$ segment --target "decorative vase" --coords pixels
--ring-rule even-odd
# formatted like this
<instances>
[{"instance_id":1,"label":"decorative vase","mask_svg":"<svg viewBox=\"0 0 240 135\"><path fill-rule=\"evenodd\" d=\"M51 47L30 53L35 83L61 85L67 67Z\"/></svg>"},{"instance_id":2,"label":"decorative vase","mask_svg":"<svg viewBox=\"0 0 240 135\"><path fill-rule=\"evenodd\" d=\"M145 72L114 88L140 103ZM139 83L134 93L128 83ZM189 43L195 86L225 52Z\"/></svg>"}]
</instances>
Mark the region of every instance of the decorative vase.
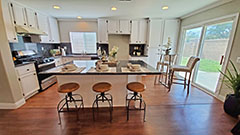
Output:
<instances>
[{"instance_id":1,"label":"decorative vase","mask_svg":"<svg viewBox=\"0 0 240 135\"><path fill-rule=\"evenodd\" d=\"M110 56L109 59L110 62L116 62L117 60L116 59L116 55L112 56Z\"/></svg>"},{"instance_id":2,"label":"decorative vase","mask_svg":"<svg viewBox=\"0 0 240 135\"><path fill-rule=\"evenodd\" d=\"M233 94L228 94L226 97L224 104L224 111L228 114L233 117L237 117L240 113L240 98L235 97L235 95Z\"/></svg>"}]
</instances>

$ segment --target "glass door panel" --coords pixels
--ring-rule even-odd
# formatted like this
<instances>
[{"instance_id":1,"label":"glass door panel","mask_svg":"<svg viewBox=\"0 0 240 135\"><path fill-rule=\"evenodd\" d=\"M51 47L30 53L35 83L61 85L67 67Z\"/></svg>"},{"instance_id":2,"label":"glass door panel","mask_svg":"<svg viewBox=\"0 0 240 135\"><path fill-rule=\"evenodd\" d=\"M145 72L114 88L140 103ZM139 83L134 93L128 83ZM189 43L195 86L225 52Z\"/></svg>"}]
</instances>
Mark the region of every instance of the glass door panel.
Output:
<instances>
[{"instance_id":1,"label":"glass door panel","mask_svg":"<svg viewBox=\"0 0 240 135\"><path fill-rule=\"evenodd\" d=\"M189 58L189 57L193 56L197 56L198 48L199 50L199 45L201 38L202 31L202 27L197 27L199 28L195 28L186 30L185 34L184 38L185 37L182 50L182 56L180 61L180 65L182 65L186 66L187 62ZM183 77L185 76L185 73L181 73L180 71L179 75Z\"/></svg>"},{"instance_id":2,"label":"glass door panel","mask_svg":"<svg viewBox=\"0 0 240 135\"><path fill-rule=\"evenodd\" d=\"M233 21L229 22L226 22L212 25L206 26L206 29L203 41L201 46L200 53L201 59L196 72L196 76L195 83L205 88L210 91L210 92L215 93L217 85L219 78L219 74L220 76L219 70L221 70L224 57L228 44L232 28Z\"/></svg>"}]
</instances>

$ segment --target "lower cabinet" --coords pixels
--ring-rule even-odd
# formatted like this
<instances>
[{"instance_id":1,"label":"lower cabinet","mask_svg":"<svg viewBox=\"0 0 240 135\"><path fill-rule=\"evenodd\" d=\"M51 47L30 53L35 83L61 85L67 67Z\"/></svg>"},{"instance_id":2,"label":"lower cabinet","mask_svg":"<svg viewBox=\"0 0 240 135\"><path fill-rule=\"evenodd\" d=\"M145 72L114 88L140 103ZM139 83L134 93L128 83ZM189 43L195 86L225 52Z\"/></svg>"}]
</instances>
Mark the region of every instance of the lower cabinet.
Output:
<instances>
[{"instance_id":1,"label":"lower cabinet","mask_svg":"<svg viewBox=\"0 0 240 135\"><path fill-rule=\"evenodd\" d=\"M19 80L23 93L23 94L25 98L26 99L30 98L32 96L37 93L38 90L40 89L37 75L36 70L34 66L25 65L23 66L17 67L16 69L19 76L18 76ZM27 68L28 70L22 72L21 70L22 70ZM34 67L34 69L29 69L29 67ZM19 75L19 73L23 73L21 74Z\"/></svg>"}]
</instances>

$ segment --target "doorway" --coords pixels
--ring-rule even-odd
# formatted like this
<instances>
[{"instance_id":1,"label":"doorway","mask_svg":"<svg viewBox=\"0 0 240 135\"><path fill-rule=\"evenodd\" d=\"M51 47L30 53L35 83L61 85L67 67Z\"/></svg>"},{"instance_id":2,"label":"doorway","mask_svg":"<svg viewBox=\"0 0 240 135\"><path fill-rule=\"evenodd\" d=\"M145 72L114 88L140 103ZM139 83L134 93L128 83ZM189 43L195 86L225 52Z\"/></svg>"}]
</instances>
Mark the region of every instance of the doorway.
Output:
<instances>
[{"instance_id":1,"label":"doorway","mask_svg":"<svg viewBox=\"0 0 240 135\"><path fill-rule=\"evenodd\" d=\"M218 79L222 77L219 71L224 71L226 67L227 63L226 62L228 59L233 37L234 36L235 26L238 18L238 14L233 17L224 18L216 20L210 21L197 25L185 28L181 31L183 32L182 37L182 41L181 46L179 50L180 56L178 60L178 64L182 65L186 65L188 60L190 56L197 56L201 59L196 66L191 79L193 84L213 94L217 93L219 83L222 83ZM184 77L185 73L179 73L178 76Z\"/></svg>"}]
</instances>

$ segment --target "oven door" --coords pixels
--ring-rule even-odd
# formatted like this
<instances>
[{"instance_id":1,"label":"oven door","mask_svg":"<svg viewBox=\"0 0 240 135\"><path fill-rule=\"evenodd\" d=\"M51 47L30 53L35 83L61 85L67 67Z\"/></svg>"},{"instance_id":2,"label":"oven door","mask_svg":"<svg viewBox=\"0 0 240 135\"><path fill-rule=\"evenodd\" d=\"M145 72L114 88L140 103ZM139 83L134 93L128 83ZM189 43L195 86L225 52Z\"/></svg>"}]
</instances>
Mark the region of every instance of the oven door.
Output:
<instances>
[{"instance_id":1,"label":"oven door","mask_svg":"<svg viewBox=\"0 0 240 135\"><path fill-rule=\"evenodd\" d=\"M41 90L44 90L56 83L57 81L56 77L52 75L38 74L39 83L40 83ZM40 63L37 67L38 69L38 73L44 71L45 71L52 68L56 67L55 65L55 61L52 61L52 62L41 64Z\"/></svg>"}]
</instances>

